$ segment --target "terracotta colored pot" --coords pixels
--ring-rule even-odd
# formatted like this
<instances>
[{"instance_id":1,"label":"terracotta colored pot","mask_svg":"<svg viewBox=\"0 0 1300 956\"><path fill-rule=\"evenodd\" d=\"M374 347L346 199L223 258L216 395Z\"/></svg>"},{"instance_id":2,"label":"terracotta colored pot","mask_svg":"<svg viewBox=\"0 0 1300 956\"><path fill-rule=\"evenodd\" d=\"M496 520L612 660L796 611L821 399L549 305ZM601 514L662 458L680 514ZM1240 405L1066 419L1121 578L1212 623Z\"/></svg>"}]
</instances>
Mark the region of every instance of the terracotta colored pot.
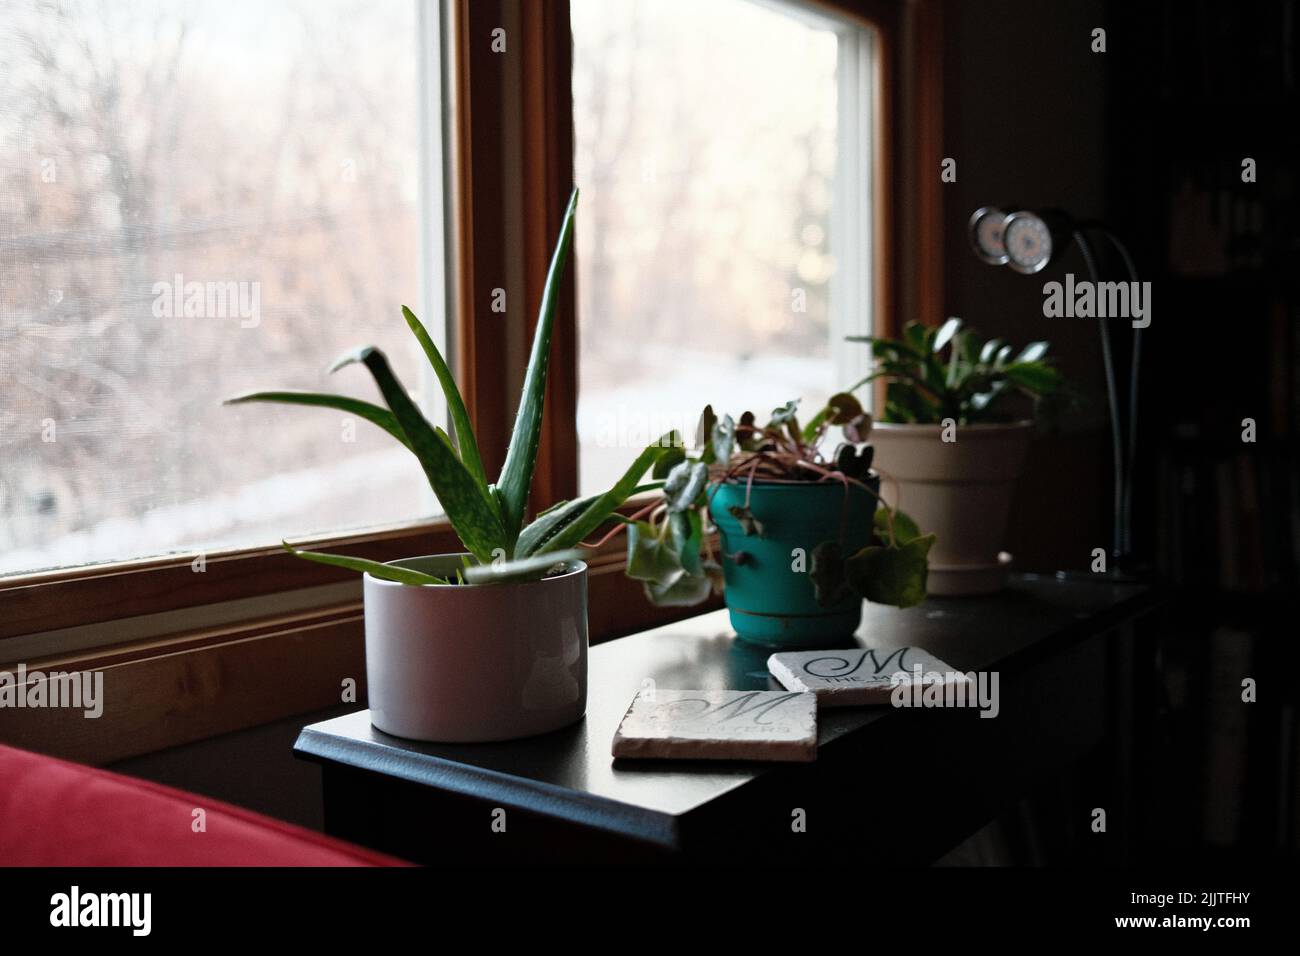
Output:
<instances>
[{"instance_id":1,"label":"terracotta colored pot","mask_svg":"<svg viewBox=\"0 0 1300 956\"><path fill-rule=\"evenodd\" d=\"M924 532L935 532L937 539L929 555L928 593L943 596L993 593L1004 587L1010 558L1003 554L1006 526L1016 481L1022 472L1033 428L1031 421L1018 423L957 426L953 442L942 441L943 426L876 423L870 439L876 450L875 465L885 477L881 492L886 501L910 515Z\"/></svg>"},{"instance_id":2,"label":"terracotta colored pot","mask_svg":"<svg viewBox=\"0 0 1300 956\"><path fill-rule=\"evenodd\" d=\"M364 576L366 663L371 722L381 731L405 738L439 742L485 742L527 737L564 727L584 717L587 693L587 568L583 562L571 562L569 571L539 581L475 585L411 586ZM462 555L440 555L399 560L390 563L446 577L461 565Z\"/></svg>"}]
</instances>

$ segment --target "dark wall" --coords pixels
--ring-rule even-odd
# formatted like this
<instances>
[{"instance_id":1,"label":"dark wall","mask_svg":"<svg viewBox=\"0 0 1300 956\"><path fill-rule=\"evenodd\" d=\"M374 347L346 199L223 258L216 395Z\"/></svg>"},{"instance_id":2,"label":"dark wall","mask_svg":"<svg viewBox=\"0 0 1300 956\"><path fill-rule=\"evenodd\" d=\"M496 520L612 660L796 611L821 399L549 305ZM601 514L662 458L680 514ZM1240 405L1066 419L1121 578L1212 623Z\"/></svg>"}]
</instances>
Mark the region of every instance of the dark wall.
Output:
<instances>
[{"instance_id":1,"label":"dark wall","mask_svg":"<svg viewBox=\"0 0 1300 956\"><path fill-rule=\"evenodd\" d=\"M1042 570L1086 567L1092 548L1110 546L1110 451L1098 329L1093 320L1044 318L1042 283L1085 268L1075 249L1036 278L984 264L969 250L966 225L975 208L1008 203L1020 208L1058 207L1082 218L1101 217L1105 210L1106 90L1110 53L1092 53L1092 29L1107 26L1102 0L1044 3L1033 0L950 0L945 5L945 89L944 154L957 160L957 182L945 184L945 299L947 314L958 315L985 334L1020 344L1041 338L1050 341L1058 365L1081 392L1082 403L1062 418L1059 433L1038 438L1019 487L1007 543L1019 566Z\"/></svg>"},{"instance_id":2,"label":"dark wall","mask_svg":"<svg viewBox=\"0 0 1300 956\"><path fill-rule=\"evenodd\" d=\"M1068 271L1083 272L1083 262L1073 250L1038 277L1021 276L1007 268L987 266L972 254L965 236L970 213L982 205L1010 203L1023 208L1061 207L1081 217L1101 217L1105 204L1105 127L1107 55L1090 52L1092 28L1104 25L1101 2L1040 3L1033 0L984 0L947 3L948 30L945 45L945 154L957 159L958 181L945 185L945 296L948 309L989 334L1020 341L1037 337L1051 340L1059 366L1093 398L1102 398L1098 332L1092 320L1043 318L1043 283ZM1105 407L1100 402L1078 411L1066 425L1104 424Z\"/></svg>"}]
</instances>

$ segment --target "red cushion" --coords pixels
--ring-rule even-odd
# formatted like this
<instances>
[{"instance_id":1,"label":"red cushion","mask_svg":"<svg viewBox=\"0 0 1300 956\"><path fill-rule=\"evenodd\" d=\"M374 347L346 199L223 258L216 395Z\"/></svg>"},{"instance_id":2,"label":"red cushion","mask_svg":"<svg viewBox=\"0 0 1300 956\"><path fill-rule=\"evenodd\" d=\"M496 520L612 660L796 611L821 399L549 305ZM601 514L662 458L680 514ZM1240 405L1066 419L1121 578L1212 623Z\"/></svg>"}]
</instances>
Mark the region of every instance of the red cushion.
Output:
<instances>
[{"instance_id":1,"label":"red cushion","mask_svg":"<svg viewBox=\"0 0 1300 956\"><path fill-rule=\"evenodd\" d=\"M152 783L11 748L0 746L0 866L350 866L405 865L401 861L213 800ZM205 811L206 832L194 832L195 808Z\"/></svg>"}]
</instances>

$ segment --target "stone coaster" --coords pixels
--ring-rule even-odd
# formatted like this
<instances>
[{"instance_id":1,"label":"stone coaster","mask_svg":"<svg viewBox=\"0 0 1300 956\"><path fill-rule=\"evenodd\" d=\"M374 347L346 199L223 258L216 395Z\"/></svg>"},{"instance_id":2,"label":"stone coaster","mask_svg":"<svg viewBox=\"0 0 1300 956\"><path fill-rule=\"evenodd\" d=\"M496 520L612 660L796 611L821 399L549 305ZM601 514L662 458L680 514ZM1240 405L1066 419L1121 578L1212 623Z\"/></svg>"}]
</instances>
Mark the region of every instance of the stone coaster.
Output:
<instances>
[{"instance_id":1,"label":"stone coaster","mask_svg":"<svg viewBox=\"0 0 1300 956\"><path fill-rule=\"evenodd\" d=\"M886 649L856 648L841 650L775 653L768 658L769 673L787 690L815 693L819 706L826 707L889 704L895 684L894 675L899 674L899 682L915 680L914 668L919 665L924 673L937 672L950 675L944 682L970 681L965 675L955 671L951 666L916 647Z\"/></svg>"},{"instance_id":2,"label":"stone coaster","mask_svg":"<svg viewBox=\"0 0 1300 956\"><path fill-rule=\"evenodd\" d=\"M655 689L638 692L613 738L613 757L789 761L814 761L817 748L817 701L814 694L797 692L714 690L705 691Z\"/></svg>"}]
</instances>

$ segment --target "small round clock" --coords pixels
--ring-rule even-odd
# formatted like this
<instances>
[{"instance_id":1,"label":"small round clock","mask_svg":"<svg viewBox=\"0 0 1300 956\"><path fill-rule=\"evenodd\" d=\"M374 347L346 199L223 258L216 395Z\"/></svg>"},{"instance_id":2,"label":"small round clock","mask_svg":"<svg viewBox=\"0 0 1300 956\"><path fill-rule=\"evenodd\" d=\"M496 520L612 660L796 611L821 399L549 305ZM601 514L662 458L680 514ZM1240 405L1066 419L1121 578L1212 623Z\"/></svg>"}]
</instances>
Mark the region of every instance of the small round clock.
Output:
<instances>
[{"instance_id":1,"label":"small round clock","mask_svg":"<svg viewBox=\"0 0 1300 956\"><path fill-rule=\"evenodd\" d=\"M1002 237L1007 257L1006 261L1012 269L1023 274L1034 274L1044 269L1051 260L1055 247L1053 231L1048 221L1042 215L1029 211L1018 211L1005 218Z\"/></svg>"},{"instance_id":2,"label":"small round clock","mask_svg":"<svg viewBox=\"0 0 1300 956\"><path fill-rule=\"evenodd\" d=\"M1007 217L1006 213L999 208L990 206L977 209L969 221L968 233L973 250L985 262L994 265L1001 265L1009 261L1004 241L1004 224Z\"/></svg>"}]
</instances>

